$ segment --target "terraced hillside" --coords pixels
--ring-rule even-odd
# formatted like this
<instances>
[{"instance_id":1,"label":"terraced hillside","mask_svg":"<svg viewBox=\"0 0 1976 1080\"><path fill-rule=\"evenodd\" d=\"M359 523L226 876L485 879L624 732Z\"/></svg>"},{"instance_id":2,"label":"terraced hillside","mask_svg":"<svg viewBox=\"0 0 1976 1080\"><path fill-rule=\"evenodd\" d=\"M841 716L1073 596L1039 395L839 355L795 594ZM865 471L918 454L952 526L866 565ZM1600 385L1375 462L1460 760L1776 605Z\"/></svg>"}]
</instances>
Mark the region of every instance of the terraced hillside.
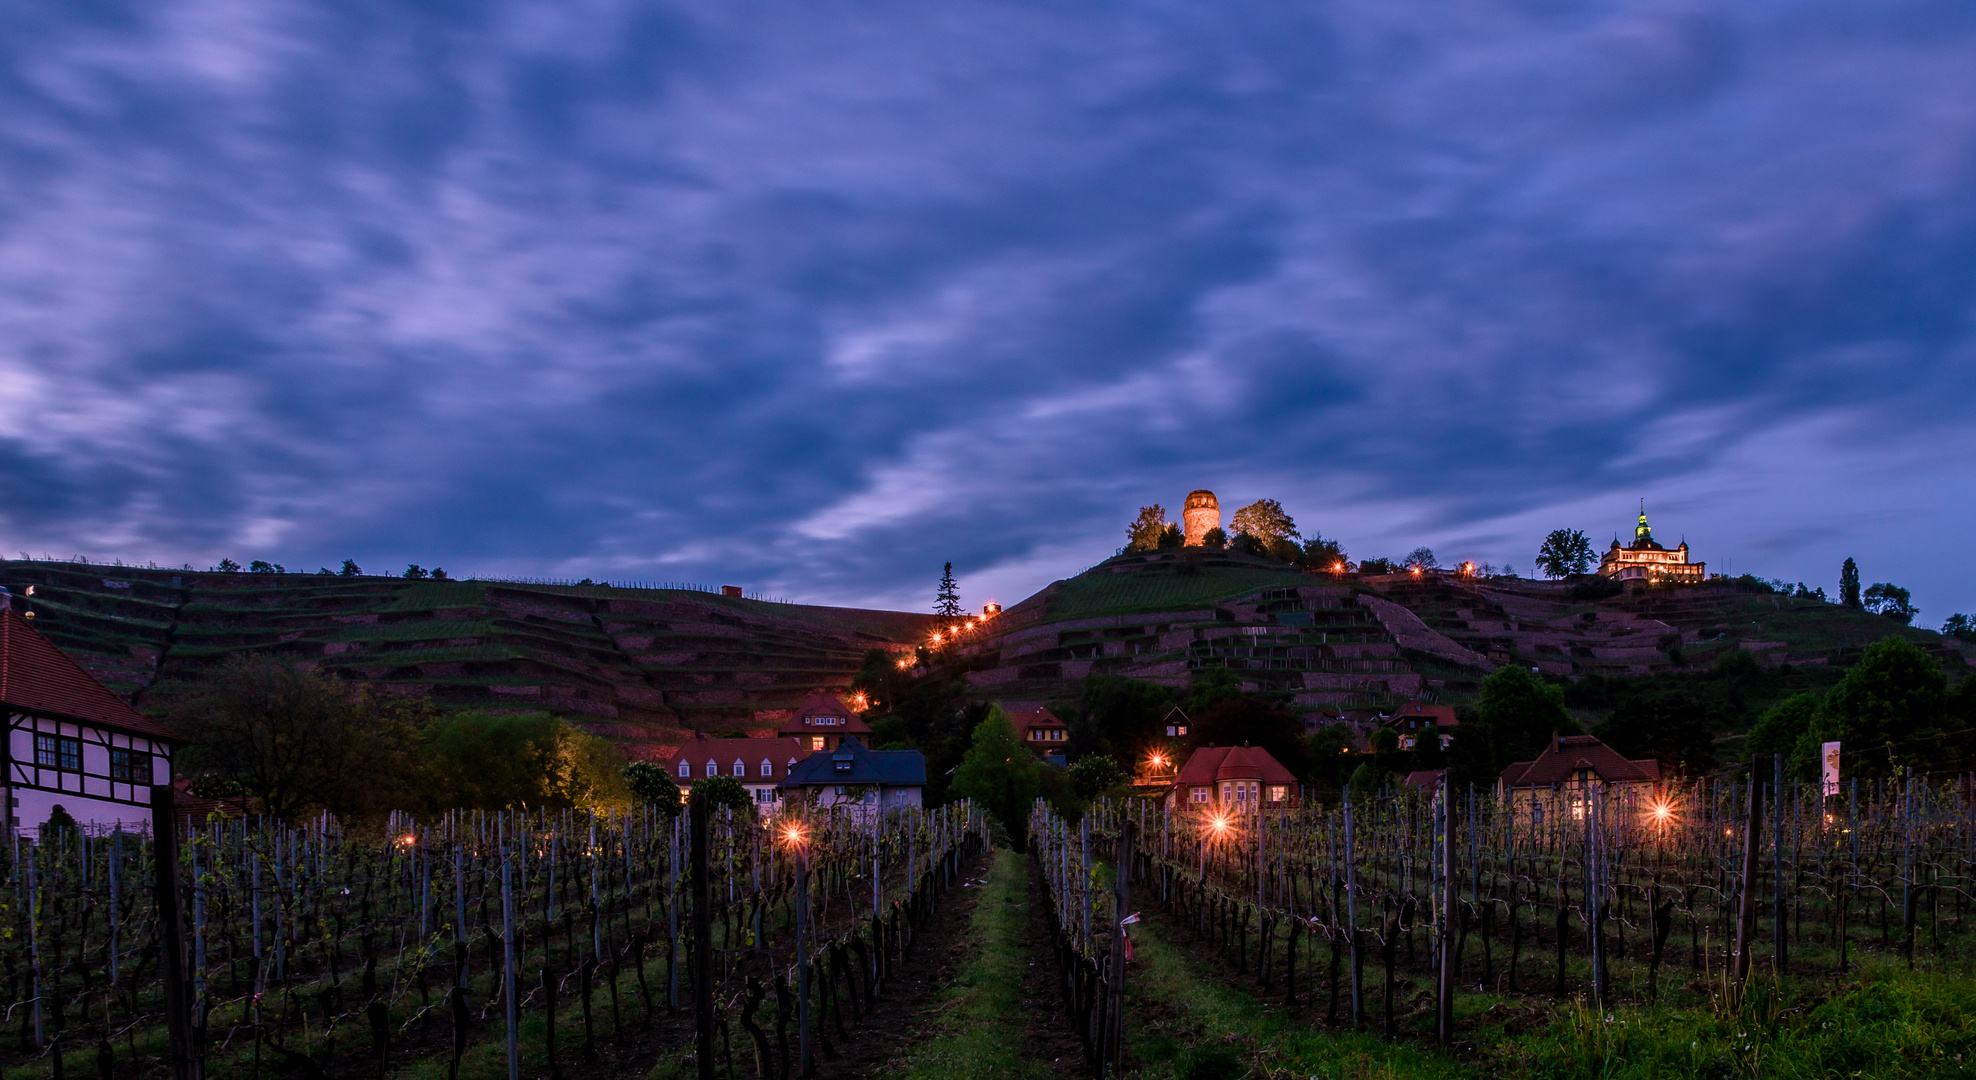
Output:
<instances>
[{"instance_id":1,"label":"terraced hillside","mask_svg":"<svg viewBox=\"0 0 1976 1080\"><path fill-rule=\"evenodd\" d=\"M1925 630L1903 628L1879 616L1818 601L1748 591L1733 583L1648 590L1595 601L1574 598L1564 584L1505 578L1465 580L1448 573L1334 578L1232 553L1196 551L1122 555L1047 588L966 639L953 652L976 692L1013 700L1049 700L1075 696L1084 677L1113 674L1178 685L1202 668L1232 668L1256 689L1287 691L1307 707L1384 707L1412 697L1459 701L1499 664L1519 663L1570 679L1590 674L1638 676L1709 665L1725 650L1746 650L1763 665L1850 665L1864 646L1893 632L1903 633L1953 669L1976 664L1976 649Z\"/></svg>"},{"instance_id":2,"label":"terraced hillside","mask_svg":"<svg viewBox=\"0 0 1976 1080\"><path fill-rule=\"evenodd\" d=\"M21 596L31 584L36 626L111 686L142 704L143 691L159 679L191 675L238 650L268 651L394 692L426 696L444 704L499 709L549 709L627 743L676 742L685 729L728 731L773 725L812 690L845 688L870 647L905 648L931 631L931 616L765 602L693 591L283 574L203 573L79 564L0 561L0 582Z\"/></svg>"}]
</instances>

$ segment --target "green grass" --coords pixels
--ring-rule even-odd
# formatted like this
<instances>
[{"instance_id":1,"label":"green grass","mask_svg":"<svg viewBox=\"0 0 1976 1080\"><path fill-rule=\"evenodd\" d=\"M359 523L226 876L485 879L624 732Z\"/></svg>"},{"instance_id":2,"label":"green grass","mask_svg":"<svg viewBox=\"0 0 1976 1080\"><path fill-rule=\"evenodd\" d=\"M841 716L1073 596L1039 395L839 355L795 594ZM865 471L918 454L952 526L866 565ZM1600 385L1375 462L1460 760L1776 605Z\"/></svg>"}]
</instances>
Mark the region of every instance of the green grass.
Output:
<instances>
[{"instance_id":1,"label":"green grass","mask_svg":"<svg viewBox=\"0 0 1976 1080\"><path fill-rule=\"evenodd\" d=\"M1034 957L1025 949L1024 930L1027 920L1028 860L1006 847L998 847L969 929L975 947L954 986L947 991L937 1023L938 1034L897 1063L896 1070L886 1075L906 1080L940 1080L997 1077L1048 1077L1053 1075L1050 1065L1021 1059L1026 1021L1022 1004L1022 983L1030 961L1048 962L1048 956Z\"/></svg>"}]
</instances>

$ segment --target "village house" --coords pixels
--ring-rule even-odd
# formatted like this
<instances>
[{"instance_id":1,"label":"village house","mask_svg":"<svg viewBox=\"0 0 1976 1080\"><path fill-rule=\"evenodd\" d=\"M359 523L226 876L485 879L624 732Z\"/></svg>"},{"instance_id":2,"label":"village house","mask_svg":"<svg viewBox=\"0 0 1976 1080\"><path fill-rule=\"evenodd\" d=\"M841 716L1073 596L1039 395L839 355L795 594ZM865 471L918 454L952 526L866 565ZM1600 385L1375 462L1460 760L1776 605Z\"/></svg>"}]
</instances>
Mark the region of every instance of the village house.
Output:
<instances>
[{"instance_id":1,"label":"village house","mask_svg":"<svg viewBox=\"0 0 1976 1080\"><path fill-rule=\"evenodd\" d=\"M781 784L797 764L812 753L808 739L803 737L741 738L710 739L697 733L694 740L680 747L671 764L677 784L684 790L701 780L717 776L730 776L743 784L757 808L764 815L773 813L779 805Z\"/></svg>"},{"instance_id":2,"label":"village house","mask_svg":"<svg viewBox=\"0 0 1976 1080\"><path fill-rule=\"evenodd\" d=\"M810 750L834 750L847 740L868 743L871 731L850 706L833 694L818 692L810 695L778 731L780 737L803 739Z\"/></svg>"},{"instance_id":3,"label":"village house","mask_svg":"<svg viewBox=\"0 0 1976 1080\"><path fill-rule=\"evenodd\" d=\"M1067 748L1068 726L1044 706L1004 703L1004 710L1013 724L1021 743L1053 764L1063 767Z\"/></svg>"},{"instance_id":4,"label":"village house","mask_svg":"<svg viewBox=\"0 0 1976 1080\"><path fill-rule=\"evenodd\" d=\"M83 826L137 828L151 823L152 786L172 783L172 752L183 740L173 732L138 712L45 638L12 607L6 591L0 589L0 703L9 721L5 783L7 822L30 834L48 820L58 806Z\"/></svg>"},{"instance_id":5,"label":"village house","mask_svg":"<svg viewBox=\"0 0 1976 1080\"><path fill-rule=\"evenodd\" d=\"M1241 812L1292 807L1298 804L1298 785L1295 776L1264 749L1257 747L1209 747L1196 748L1179 770L1167 795L1172 810L1203 809L1224 812Z\"/></svg>"},{"instance_id":6,"label":"village house","mask_svg":"<svg viewBox=\"0 0 1976 1080\"><path fill-rule=\"evenodd\" d=\"M799 761L780 785L784 800L804 801L822 809L847 804L855 813L878 812L921 805L926 778L925 757L918 751L875 751L854 740L847 740L831 751L813 753Z\"/></svg>"},{"instance_id":7,"label":"village house","mask_svg":"<svg viewBox=\"0 0 1976 1080\"><path fill-rule=\"evenodd\" d=\"M1399 750L1444 750L1450 745L1459 722L1454 707L1449 705L1424 705L1417 700L1411 700L1383 720L1384 726L1392 728L1399 734Z\"/></svg>"},{"instance_id":8,"label":"village house","mask_svg":"<svg viewBox=\"0 0 1976 1080\"><path fill-rule=\"evenodd\" d=\"M1629 760L1591 735L1566 736L1554 734L1535 760L1512 763L1499 775L1498 794L1507 797L1518 819L1541 825L1549 816L1566 812L1574 818L1582 817L1589 798L1597 795L1616 794L1623 800L1643 800L1653 798L1661 782L1660 763L1654 759Z\"/></svg>"}]
</instances>

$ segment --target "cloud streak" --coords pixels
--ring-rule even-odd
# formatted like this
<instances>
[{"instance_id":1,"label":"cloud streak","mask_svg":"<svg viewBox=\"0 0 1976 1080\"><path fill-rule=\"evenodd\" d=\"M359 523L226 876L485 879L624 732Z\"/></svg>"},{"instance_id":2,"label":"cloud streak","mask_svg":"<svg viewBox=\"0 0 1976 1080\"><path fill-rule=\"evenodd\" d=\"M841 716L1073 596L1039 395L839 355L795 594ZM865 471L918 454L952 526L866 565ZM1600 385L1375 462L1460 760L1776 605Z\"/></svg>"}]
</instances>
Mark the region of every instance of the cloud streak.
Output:
<instances>
[{"instance_id":1,"label":"cloud streak","mask_svg":"<svg viewBox=\"0 0 1976 1080\"><path fill-rule=\"evenodd\" d=\"M1268 495L1361 555L1436 550L1525 567L1542 531L1560 524L1607 532L1644 493L1706 558L1768 575L1828 582L1845 555L1915 590L1927 618L1976 607L1971 571L1929 556L1968 533L1976 194L1976 17L1956 3L1371 4L1071 7L1019 3L298 5L172 0L0 12L0 525L10 546L208 564L223 555L300 564L437 562L464 570L732 580L803 598L922 606L940 562L1006 599L1110 553L1135 507L1211 485L1228 505Z\"/></svg>"}]
</instances>

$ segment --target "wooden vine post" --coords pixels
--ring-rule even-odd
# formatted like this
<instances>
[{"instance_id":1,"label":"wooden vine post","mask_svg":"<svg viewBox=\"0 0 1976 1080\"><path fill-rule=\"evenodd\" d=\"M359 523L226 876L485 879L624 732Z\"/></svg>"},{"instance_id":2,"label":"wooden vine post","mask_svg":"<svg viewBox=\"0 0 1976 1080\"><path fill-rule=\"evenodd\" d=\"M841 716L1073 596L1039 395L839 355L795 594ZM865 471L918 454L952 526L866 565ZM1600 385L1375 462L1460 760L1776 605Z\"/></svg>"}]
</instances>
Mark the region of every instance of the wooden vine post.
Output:
<instances>
[{"instance_id":1,"label":"wooden vine post","mask_svg":"<svg viewBox=\"0 0 1976 1080\"><path fill-rule=\"evenodd\" d=\"M161 954L168 1035L168 1067L174 1080L199 1080L199 1072L191 1044L191 1019L187 995L183 933L179 908L179 888L174 789L169 784L152 787L152 823L156 852L155 900L161 931Z\"/></svg>"},{"instance_id":2,"label":"wooden vine post","mask_svg":"<svg viewBox=\"0 0 1976 1080\"><path fill-rule=\"evenodd\" d=\"M695 1063L699 1080L714 1080L714 992L711 947L711 922L708 853L708 828L712 809L701 788L697 784L689 799L690 884L692 900L692 967L695 1025Z\"/></svg>"},{"instance_id":3,"label":"wooden vine post","mask_svg":"<svg viewBox=\"0 0 1976 1080\"><path fill-rule=\"evenodd\" d=\"M1455 871L1454 815L1444 779L1443 788L1438 798L1441 829L1440 873L1441 879L1441 918L1437 991L1437 1039L1440 1046L1447 1047L1452 1039L1454 991L1457 978L1455 947L1460 924L1457 912L1457 895Z\"/></svg>"},{"instance_id":4,"label":"wooden vine post","mask_svg":"<svg viewBox=\"0 0 1976 1080\"><path fill-rule=\"evenodd\" d=\"M1732 992L1739 1002L1750 967L1752 939L1755 931L1755 904L1757 889L1757 863L1762 820L1762 786L1752 771L1748 793L1741 875Z\"/></svg>"},{"instance_id":5,"label":"wooden vine post","mask_svg":"<svg viewBox=\"0 0 1976 1080\"><path fill-rule=\"evenodd\" d=\"M1104 1075L1104 1062L1108 1061L1113 1073L1122 1073L1124 1044L1123 1020L1124 1014L1124 983L1126 975L1126 921L1130 907L1130 879L1135 856L1137 825L1128 819L1121 824L1116 860L1114 920L1107 1007L1109 1015L1107 1024L1110 1046L1100 1065L1100 1078Z\"/></svg>"}]
</instances>

